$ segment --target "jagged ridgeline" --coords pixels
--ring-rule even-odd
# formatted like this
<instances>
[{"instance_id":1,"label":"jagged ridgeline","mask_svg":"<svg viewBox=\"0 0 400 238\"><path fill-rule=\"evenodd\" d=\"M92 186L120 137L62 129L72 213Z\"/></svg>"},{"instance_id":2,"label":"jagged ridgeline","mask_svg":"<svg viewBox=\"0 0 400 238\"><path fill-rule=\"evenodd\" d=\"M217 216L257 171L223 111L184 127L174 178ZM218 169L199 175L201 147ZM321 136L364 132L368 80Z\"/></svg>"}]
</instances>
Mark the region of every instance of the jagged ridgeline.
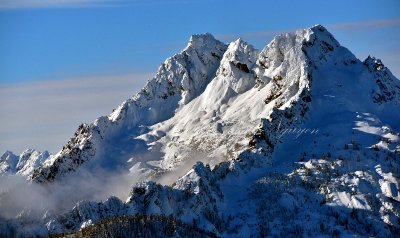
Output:
<instances>
[{"instance_id":1,"label":"jagged ridgeline","mask_svg":"<svg viewBox=\"0 0 400 238\"><path fill-rule=\"evenodd\" d=\"M151 237L165 236L182 237L242 237L361 236L396 237L400 232L400 143L400 82L380 60L373 57L360 61L322 26L318 26L278 35L260 51L240 38L226 45L209 34L194 35L181 52L167 59L139 93L125 101L109 115L100 117L91 124L82 124L64 147L55 156L30 150L19 157L7 151L1 158L0 169L1 174L17 174L23 176L33 185L44 188L49 197L57 195L55 204L74 204L60 212L58 205L34 210L30 207L22 207L17 216L0 219L0 231L17 237L42 236L128 237L132 234ZM130 191L127 196L97 199L105 191ZM11 201L18 188L0 195L2 202ZM59 190L65 186L73 190Z\"/></svg>"}]
</instances>

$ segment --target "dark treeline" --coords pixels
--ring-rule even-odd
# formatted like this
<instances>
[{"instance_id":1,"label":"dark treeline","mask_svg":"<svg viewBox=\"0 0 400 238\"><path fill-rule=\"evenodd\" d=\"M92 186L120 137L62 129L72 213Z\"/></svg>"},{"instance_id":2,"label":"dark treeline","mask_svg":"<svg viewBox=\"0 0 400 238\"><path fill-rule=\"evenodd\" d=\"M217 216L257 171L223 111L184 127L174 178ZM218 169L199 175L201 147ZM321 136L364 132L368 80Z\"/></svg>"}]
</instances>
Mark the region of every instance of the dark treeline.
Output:
<instances>
[{"instance_id":1,"label":"dark treeline","mask_svg":"<svg viewBox=\"0 0 400 238\"><path fill-rule=\"evenodd\" d=\"M112 238L141 237L145 238L147 237L151 238L174 237L202 238L217 237L214 233L208 232L191 225L186 224L176 220L172 216L152 215L138 215L136 216L124 216L108 218L92 225L87 226L79 231L72 233L54 234L49 236L49 238L59 238L63 237L74 238L90 238L94 237L101 238Z\"/></svg>"}]
</instances>

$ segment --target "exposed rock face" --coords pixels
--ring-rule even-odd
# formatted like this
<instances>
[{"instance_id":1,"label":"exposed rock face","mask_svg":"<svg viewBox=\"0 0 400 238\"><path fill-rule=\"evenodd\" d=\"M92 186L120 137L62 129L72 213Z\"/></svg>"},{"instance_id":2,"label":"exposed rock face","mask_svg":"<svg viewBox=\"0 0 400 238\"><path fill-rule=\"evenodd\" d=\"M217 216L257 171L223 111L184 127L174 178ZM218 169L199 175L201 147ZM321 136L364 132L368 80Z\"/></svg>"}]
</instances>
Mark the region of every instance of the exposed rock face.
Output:
<instances>
[{"instance_id":1,"label":"exposed rock face","mask_svg":"<svg viewBox=\"0 0 400 238\"><path fill-rule=\"evenodd\" d=\"M373 57L368 56L368 57L363 63L373 75L375 80L376 86L372 93L372 97L376 103L381 104L385 102L392 101L396 103L400 102L400 96L398 92L400 88L400 84L399 83L390 72L383 64L380 60Z\"/></svg>"}]
</instances>

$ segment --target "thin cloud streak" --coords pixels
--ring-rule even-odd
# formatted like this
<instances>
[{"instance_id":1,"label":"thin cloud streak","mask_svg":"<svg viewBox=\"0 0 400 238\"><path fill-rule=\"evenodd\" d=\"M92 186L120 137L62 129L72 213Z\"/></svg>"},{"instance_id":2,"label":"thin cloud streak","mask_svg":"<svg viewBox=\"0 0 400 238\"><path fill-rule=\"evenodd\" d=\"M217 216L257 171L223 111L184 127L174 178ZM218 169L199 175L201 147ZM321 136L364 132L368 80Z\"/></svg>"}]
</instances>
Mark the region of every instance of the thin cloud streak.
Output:
<instances>
[{"instance_id":1,"label":"thin cloud streak","mask_svg":"<svg viewBox=\"0 0 400 238\"><path fill-rule=\"evenodd\" d=\"M14 85L1 85L0 90L0 110L3 116L0 119L0 153L6 150L10 150L16 153L20 153L27 148L32 148L40 150L48 150L52 153L57 152L67 141L73 134L80 123L89 123L94 121L98 117L102 115L107 115L122 102L137 93L144 85L146 80L150 79L153 74L143 73L139 74L80 78L65 80L27 82Z\"/></svg>"},{"instance_id":2,"label":"thin cloud streak","mask_svg":"<svg viewBox=\"0 0 400 238\"><path fill-rule=\"evenodd\" d=\"M362 29L362 30L374 28L378 28L396 26L400 26L400 19L381 19L379 20L373 20L365 21L353 22L345 23L329 24L325 26L329 29L346 30L358 30Z\"/></svg>"},{"instance_id":3,"label":"thin cloud streak","mask_svg":"<svg viewBox=\"0 0 400 238\"><path fill-rule=\"evenodd\" d=\"M341 23L329 24L323 25L329 30L352 30L359 29L364 30L372 28L380 28L385 27L400 26L400 17L395 19L381 19L364 21L352 22ZM294 28L290 29L276 31L260 31L237 33L233 33L219 34L215 36L222 41L232 41L241 38L247 40L265 38L270 37L270 38L283 33L288 32L292 32L300 28Z\"/></svg>"}]
</instances>

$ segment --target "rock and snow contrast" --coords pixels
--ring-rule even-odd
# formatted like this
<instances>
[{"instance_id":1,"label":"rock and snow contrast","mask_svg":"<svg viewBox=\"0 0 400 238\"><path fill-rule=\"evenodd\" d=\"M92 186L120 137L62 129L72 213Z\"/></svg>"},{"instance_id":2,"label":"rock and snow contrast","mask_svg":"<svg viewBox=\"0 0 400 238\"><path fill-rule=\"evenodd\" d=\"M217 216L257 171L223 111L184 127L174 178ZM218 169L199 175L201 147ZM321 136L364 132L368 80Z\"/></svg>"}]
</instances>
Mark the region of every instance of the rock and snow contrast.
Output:
<instances>
[{"instance_id":1,"label":"rock and snow contrast","mask_svg":"<svg viewBox=\"0 0 400 238\"><path fill-rule=\"evenodd\" d=\"M277 36L261 52L241 39L226 45L209 34L192 36L186 48L163 63L156 74L139 93L124 102L108 116L100 117L90 125L82 124L64 147L55 155L28 150L18 157L10 152L3 153L0 162L1 176L21 175L33 186L45 189L48 194L71 191L88 177L99 178L98 173L107 177L100 183L91 184L91 190L76 196L69 194L71 207L45 206L41 209L23 208L12 217L0 218L0 235L19 237L55 234L90 237L129 236L138 232L155 237L240 237L359 236L396 237L400 232L400 82L379 59L368 57L363 63L338 42L323 26L318 25L310 28ZM97 191L110 189L112 195L116 187L130 193L126 196L111 196L103 202L91 195ZM0 204L11 196L13 188L9 186L0 193ZM73 189L59 190L63 185Z\"/></svg>"}]
</instances>

